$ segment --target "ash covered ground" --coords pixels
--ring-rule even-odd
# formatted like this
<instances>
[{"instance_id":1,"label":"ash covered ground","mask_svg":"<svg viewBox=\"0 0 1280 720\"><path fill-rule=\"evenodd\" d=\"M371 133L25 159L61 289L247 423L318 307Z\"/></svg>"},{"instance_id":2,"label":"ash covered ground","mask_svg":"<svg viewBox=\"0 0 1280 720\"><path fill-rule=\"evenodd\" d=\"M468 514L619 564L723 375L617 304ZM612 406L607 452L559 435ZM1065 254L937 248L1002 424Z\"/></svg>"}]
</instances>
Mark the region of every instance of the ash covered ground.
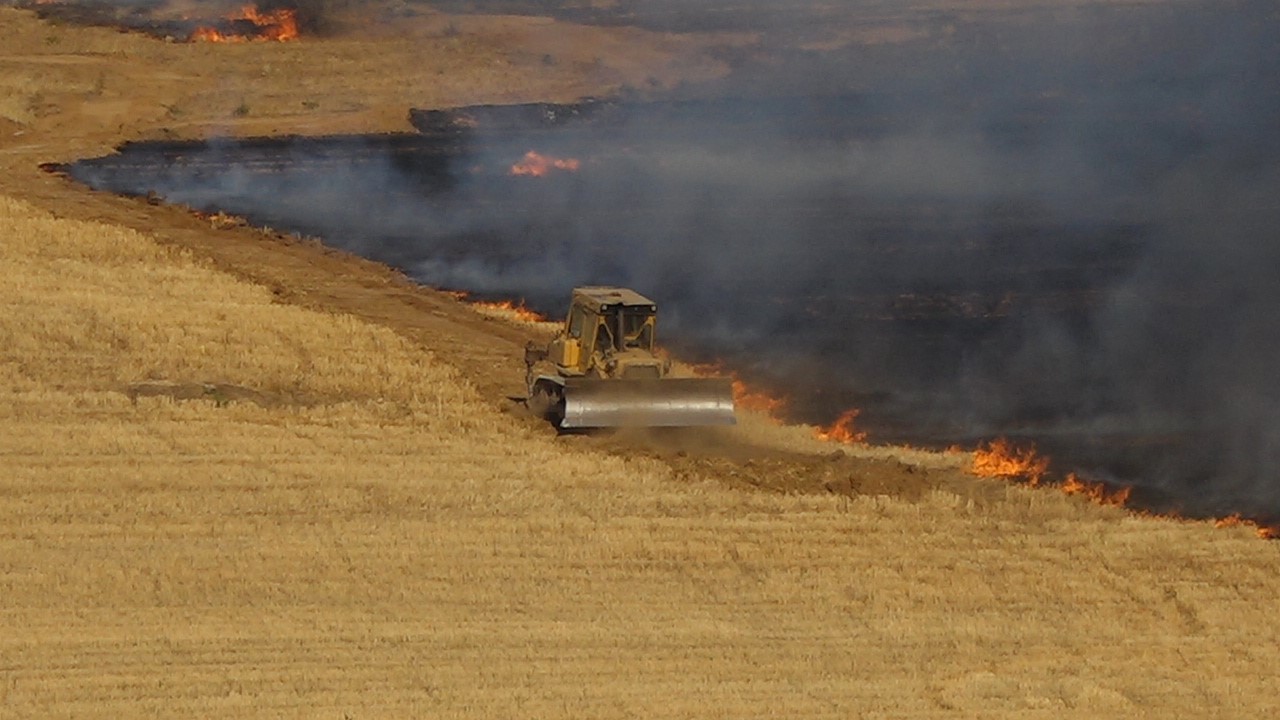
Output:
<instances>
[{"instance_id":1,"label":"ash covered ground","mask_svg":"<svg viewBox=\"0 0 1280 720\"><path fill-rule=\"evenodd\" d=\"M558 316L574 284L628 284L660 301L664 344L694 359L722 359L749 378L788 396L796 419L824 422L855 406L873 440L947 444L1002 435L1033 440L1065 470L1144 488L1152 504L1219 513L1280 514L1280 388L1274 368L1280 337L1280 15L1273 2L1071 5L1003 12L888 11L861 3L845 9L753 3L620 4L611 12L563 9L573 19L679 29L754 31L759 39L725 53L733 74L716 84L656 95L641 88L575 107L467 108L447 114L417 113L420 135L131 145L116 156L80 163L71 172L90 185L248 216L254 222L319 236L329 243L399 267L424 283L513 299ZM535 178L509 172L530 150L579 163Z\"/></svg>"}]
</instances>

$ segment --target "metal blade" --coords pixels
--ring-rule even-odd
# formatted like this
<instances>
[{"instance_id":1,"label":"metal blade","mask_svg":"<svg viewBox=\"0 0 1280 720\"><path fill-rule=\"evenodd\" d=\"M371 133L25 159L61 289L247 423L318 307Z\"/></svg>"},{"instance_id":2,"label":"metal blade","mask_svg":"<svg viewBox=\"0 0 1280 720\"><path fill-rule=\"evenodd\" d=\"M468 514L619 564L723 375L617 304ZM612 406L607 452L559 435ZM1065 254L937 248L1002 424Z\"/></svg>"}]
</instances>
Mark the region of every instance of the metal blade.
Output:
<instances>
[{"instance_id":1,"label":"metal blade","mask_svg":"<svg viewBox=\"0 0 1280 720\"><path fill-rule=\"evenodd\" d=\"M561 428L626 427L679 427L735 424L734 405L730 380L719 378L695 378L628 380L613 380L590 378L569 378L565 384L565 406Z\"/></svg>"}]
</instances>

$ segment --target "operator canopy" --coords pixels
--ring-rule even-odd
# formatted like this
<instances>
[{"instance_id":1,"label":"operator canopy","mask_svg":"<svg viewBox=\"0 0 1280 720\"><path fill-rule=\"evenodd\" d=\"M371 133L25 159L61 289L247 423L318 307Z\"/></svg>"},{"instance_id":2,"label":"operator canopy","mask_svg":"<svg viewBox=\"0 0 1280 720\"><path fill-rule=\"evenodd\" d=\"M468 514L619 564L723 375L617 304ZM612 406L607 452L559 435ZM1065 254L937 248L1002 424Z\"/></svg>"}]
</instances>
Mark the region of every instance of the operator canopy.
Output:
<instances>
[{"instance_id":1,"label":"operator canopy","mask_svg":"<svg viewBox=\"0 0 1280 720\"><path fill-rule=\"evenodd\" d=\"M603 352L612 349L623 351L630 349L651 351L653 346L653 320L656 315L656 303L632 290L612 287L583 287L574 290L574 307L599 315L605 321L600 324L594 347ZM586 318L575 312L570 321L569 335L582 338Z\"/></svg>"}]
</instances>

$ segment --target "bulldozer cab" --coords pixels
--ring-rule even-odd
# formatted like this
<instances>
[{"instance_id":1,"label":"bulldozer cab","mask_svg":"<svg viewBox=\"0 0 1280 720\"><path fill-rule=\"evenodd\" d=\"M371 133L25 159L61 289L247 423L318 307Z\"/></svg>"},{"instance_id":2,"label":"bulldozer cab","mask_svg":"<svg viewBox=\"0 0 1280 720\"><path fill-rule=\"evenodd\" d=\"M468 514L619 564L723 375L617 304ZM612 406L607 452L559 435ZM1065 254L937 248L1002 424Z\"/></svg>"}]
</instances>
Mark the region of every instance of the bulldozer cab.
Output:
<instances>
[{"instance_id":1,"label":"bulldozer cab","mask_svg":"<svg viewBox=\"0 0 1280 720\"><path fill-rule=\"evenodd\" d=\"M631 290L609 287L586 287L576 289L560 342L553 344L552 353L557 365L574 374L585 374L609 356L630 351L653 354L656 319L656 303Z\"/></svg>"},{"instance_id":2,"label":"bulldozer cab","mask_svg":"<svg viewBox=\"0 0 1280 720\"><path fill-rule=\"evenodd\" d=\"M611 351L640 350L648 352L653 351L653 332L655 316L652 310L614 307L602 314L588 313L588 322L594 325L596 330L593 348L602 355Z\"/></svg>"}]
</instances>

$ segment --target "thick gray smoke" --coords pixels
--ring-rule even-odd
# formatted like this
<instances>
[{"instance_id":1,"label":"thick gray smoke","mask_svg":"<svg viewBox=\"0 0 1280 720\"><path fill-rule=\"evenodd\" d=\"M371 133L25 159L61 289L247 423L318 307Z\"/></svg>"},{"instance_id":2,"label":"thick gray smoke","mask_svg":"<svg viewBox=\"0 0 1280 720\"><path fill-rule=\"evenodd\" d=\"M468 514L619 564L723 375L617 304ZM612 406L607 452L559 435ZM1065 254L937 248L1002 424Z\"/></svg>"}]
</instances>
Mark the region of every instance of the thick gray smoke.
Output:
<instances>
[{"instance_id":1,"label":"thick gray smoke","mask_svg":"<svg viewBox=\"0 0 1280 720\"><path fill-rule=\"evenodd\" d=\"M467 109L479 125L461 136L215 144L202 148L137 147L73 170L91 184L244 214L263 223L322 236L331 243L398 266L426 283L525 300L548 313L559 313L572 285L627 283L661 302L665 340L688 355L726 359L750 376L792 395L799 418L826 422L846 407L859 406L873 438L943 443L1003 435L1034 439L1063 466L1148 489L1149 499L1199 510L1280 514L1280 391L1273 366L1280 344L1280 19L1275 3L1177 3L983 15L920 15L908 42L809 52L772 40L737 58L735 74L714 88L685 89L676 100L589 104L576 119L550 121L545 108L523 125L499 109ZM529 150L582 160L580 169L536 178L508 176L507 169ZM738 22L778 20L769 3L753 3ZM658 13L648 21L678 25L678 14ZM805 17L798 11L785 15L790 30Z\"/></svg>"}]
</instances>

